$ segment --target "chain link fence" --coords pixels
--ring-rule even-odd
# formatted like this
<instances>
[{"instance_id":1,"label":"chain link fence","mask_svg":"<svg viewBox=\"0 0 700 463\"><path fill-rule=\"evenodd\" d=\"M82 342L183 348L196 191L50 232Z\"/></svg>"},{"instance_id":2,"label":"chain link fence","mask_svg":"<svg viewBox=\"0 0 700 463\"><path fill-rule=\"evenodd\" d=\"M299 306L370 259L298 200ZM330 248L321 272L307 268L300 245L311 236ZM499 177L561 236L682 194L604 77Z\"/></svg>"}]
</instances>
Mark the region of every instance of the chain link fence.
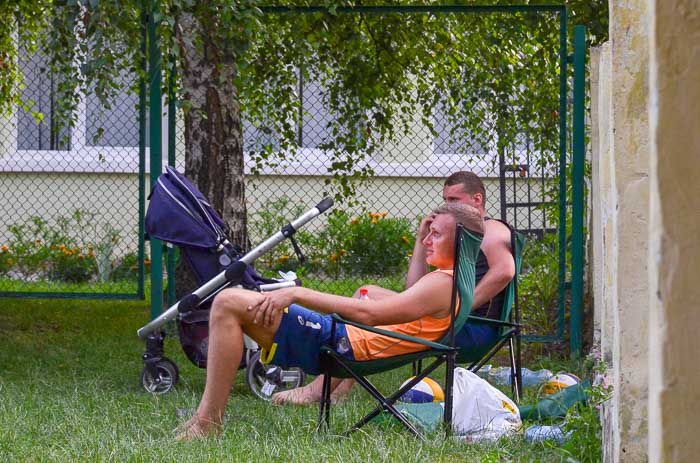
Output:
<instances>
[{"instance_id":1,"label":"chain link fence","mask_svg":"<svg viewBox=\"0 0 700 463\"><path fill-rule=\"evenodd\" d=\"M118 84L126 88L114 99L103 103L92 90L81 96L75 119L71 123L59 114L58 88L62 77L53 73L47 56L39 51L32 53L21 49L20 68L24 77L22 96L24 106L0 118L0 189L3 199L0 204L0 295L27 296L128 298L143 295L143 280L140 276L139 237L139 204L143 194L139 187L139 95L131 89L135 76L120 75Z\"/></svg>"},{"instance_id":2,"label":"chain link fence","mask_svg":"<svg viewBox=\"0 0 700 463\"><path fill-rule=\"evenodd\" d=\"M374 174L357 184L356 194L298 232L297 237L306 258L302 264L287 241L256 261L257 270L272 277L281 271L295 270L307 286L348 295L364 284L377 284L398 291L402 290L420 218L442 202L443 180L454 171L470 170L484 179L488 215L505 220L532 237L526 255L520 293L526 334L550 334L556 331L561 307L557 298L561 285L558 242L559 208L560 89L561 60L559 10L536 13L546 17L551 30L545 34L533 32L522 46L517 72L522 81L497 95L522 103L534 89L553 96L544 109L553 121L550 127L525 126L499 133L498 114L484 113L480 129L472 134L453 114L465 107L436 104L430 126L425 124L416 110L415 123L396 139L383 145L367 161ZM58 76L52 76L41 54L24 57L22 67L27 87L22 91L27 106L0 120L0 184L3 194L0 234L0 294L43 294L64 297L71 294L126 296L142 294L143 284L139 272L139 197L139 125L138 94L126 91L106 106L90 92L82 97L74 126L61 125L52 112ZM250 242L255 245L326 196L338 193L329 174L331 158L324 148L332 136L333 117L322 82L299 72L298 91L301 107L296 123L297 146L294 153L283 153L278 163L258 169L252 153L263 147L278 148L277 135L244 120L244 147L246 151L246 191ZM184 121L179 113L175 128L177 167L184 171ZM552 79L541 83L528 79L528 69L546 69ZM523 20L511 13L490 13L492 21L506 23ZM468 88L462 93L480 95L480 88ZM479 49L463 59L478 59ZM119 76L129 89L130 76ZM527 113L527 104L514 109Z\"/></svg>"}]
</instances>

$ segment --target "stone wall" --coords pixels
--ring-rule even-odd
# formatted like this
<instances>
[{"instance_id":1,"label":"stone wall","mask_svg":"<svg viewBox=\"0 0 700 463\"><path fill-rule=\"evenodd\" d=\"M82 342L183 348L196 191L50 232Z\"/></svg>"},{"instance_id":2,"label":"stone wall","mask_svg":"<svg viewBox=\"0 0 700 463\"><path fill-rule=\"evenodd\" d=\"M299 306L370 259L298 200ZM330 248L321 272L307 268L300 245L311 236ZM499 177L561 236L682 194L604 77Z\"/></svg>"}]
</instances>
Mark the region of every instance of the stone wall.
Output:
<instances>
[{"instance_id":1,"label":"stone wall","mask_svg":"<svg viewBox=\"0 0 700 463\"><path fill-rule=\"evenodd\" d=\"M651 144L651 192L649 274L649 296L651 308L649 382L649 461L687 462L698 461L700 453L700 440L697 435L697 424L700 420L700 370L696 367L700 348L695 337L700 326L700 286L698 276L700 260L700 211L700 96L700 2L696 0L650 0L656 14L652 15L650 106Z\"/></svg>"},{"instance_id":2,"label":"stone wall","mask_svg":"<svg viewBox=\"0 0 700 463\"><path fill-rule=\"evenodd\" d=\"M612 462L695 461L700 453L700 440L694 435L700 411L700 373L693 362L700 352L693 334L700 325L700 286L696 275L700 254L700 214L698 208L700 193L700 26L700 3L696 0L614 0L610 2L610 42L591 52L592 130L592 282L594 291L596 339L607 362L614 389L613 398L604 406L604 460Z\"/></svg>"}]
</instances>

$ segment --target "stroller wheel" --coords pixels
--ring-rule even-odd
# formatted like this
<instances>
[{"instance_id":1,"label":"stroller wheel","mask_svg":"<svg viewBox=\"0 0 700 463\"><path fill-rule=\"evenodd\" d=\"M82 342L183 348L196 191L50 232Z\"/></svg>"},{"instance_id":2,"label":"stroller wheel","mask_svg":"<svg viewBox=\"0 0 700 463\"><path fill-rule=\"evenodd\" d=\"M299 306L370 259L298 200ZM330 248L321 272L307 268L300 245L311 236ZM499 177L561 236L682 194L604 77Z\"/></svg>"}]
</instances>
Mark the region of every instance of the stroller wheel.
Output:
<instances>
[{"instance_id":1,"label":"stroller wheel","mask_svg":"<svg viewBox=\"0 0 700 463\"><path fill-rule=\"evenodd\" d=\"M260 360L261 351L256 351L251 357L247 367L246 381L250 389L255 395L264 400L270 400L273 393L299 387L303 385L305 380L305 374L301 369L295 368L284 370L280 367L272 365L264 365Z\"/></svg>"},{"instance_id":2,"label":"stroller wheel","mask_svg":"<svg viewBox=\"0 0 700 463\"><path fill-rule=\"evenodd\" d=\"M177 384L179 377L178 369L175 363L166 358L162 358L152 367L156 373L155 375L151 372L148 366L144 367L141 373L141 384L147 392L157 395L167 393Z\"/></svg>"}]
</instances>

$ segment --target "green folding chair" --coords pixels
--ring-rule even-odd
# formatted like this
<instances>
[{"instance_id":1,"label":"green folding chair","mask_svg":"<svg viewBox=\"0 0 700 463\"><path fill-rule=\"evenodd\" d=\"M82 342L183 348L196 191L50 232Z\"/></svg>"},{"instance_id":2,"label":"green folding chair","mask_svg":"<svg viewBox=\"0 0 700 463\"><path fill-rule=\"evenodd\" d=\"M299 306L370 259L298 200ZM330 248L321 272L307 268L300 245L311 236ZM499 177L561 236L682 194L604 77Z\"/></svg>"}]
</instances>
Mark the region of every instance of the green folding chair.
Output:
<instances>
[{"instance_id":1,"label":"green folding chair","mask_svg":"<svg viewBox=\"0 0 700 463\"><path fill-rule=\"evenodd\" d=\"M335 327L337 322L343 323L376 333L426 346L427 350L383 359L364 361L351 361L341 356L330 346L322 346L320 356L321 372L325 375L320 406L318 428L330 429L330 378L353 378L378 402L378 406L353 426L346 434L359 429L383 411L388 412L417 436L422 436L417 428L400 413L394 405L397 399L441 365L446 364L444 421L448 432L451 427L452 411L452 391L453 375L458 349L455 345L455 335L467 321L473 300L475 281L475 266L482 237L458 224L455 243L455 264L453 278L450 327L446 335L437 342L433 342L410 336L395 333L344 319L336 314L332 316L333 322L331 340L335 335ZM395 392L387 397L377 390L366 377L370 375L392 370L428 358L435 358L427 367Z\"/></svg>"},{"instance_id":2,"label":"green folding chair","mask_svg":"<svg viewBox=\"0 0 700 463\"><path fill-rule=\"evenodd\" d=\"M511 371L511 384L514 401L519 402L522 389L521 349L521 330L518 297L518 277L520 273L522 260L522 252L526 242L525 236L514 230L507 223L502 222L511 230L511 252L514 258L515 266L515 275L506 288L500 319L492 319L469 315L465 323L483 324L499 327L498 337L490 345L486 345L476 349L460 349L457 355L457 363L470 363L468 369L475 373L499 351L507 343L509 347L509 356Z\"/></svg>"}]
</instances>

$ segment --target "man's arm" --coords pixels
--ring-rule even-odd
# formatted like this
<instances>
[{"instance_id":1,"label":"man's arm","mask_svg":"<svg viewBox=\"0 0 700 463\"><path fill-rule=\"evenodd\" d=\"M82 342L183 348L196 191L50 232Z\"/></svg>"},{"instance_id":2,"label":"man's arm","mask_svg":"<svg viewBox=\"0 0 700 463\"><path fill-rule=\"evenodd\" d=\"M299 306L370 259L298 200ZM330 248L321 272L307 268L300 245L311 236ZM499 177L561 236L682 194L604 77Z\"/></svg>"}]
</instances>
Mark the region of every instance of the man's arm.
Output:
<instances>
[{"instance_id":1,"label":"man's arm","mask_svg":"<svg viewBox=\"0 0 700 463\"><path fill-rule=\"evenodd\" d=\"M411 287L403 292L377 300L362 300L329 294L302 287L287 288L265 293L256 305L248 307L249 310L257 310L255 320L267 325L274 317L274 313L294 303L299 304L322 313L335 313L357 322L374 326L410 322L427 315L439 318L447 316L450 310L452 277L446 273L437 272L427 275Z\"/></svg>"},{"instance_id":2,"label":"man's arm","mask_svg":"<svg viewBox=\"0 0 700 463\"><path fill-rule=\"evenodd\" d=\"M503 224L495 220L484 221L484 236L481 245L481 250L485 255L489 265L489 269L476 286L474 296L473 307L478 307L488 302L507 286L512 279L515 273L515 266L512 254L510 248L510 230Z\"/></svg>"},{"instance_id":3,"label":"man's arm","mask_svg":"<svg viewBox=\"0 0 700 463\"><path fill-rule=\"evenodd\" d=\"M429 272L426 260L426 251L423 242L429 231L430 224L431 224L435 216L431 215L422 220L420 224L408 270L406 280L406 288L410 288L412 286Z\"/></svg>"}]
</instances>

